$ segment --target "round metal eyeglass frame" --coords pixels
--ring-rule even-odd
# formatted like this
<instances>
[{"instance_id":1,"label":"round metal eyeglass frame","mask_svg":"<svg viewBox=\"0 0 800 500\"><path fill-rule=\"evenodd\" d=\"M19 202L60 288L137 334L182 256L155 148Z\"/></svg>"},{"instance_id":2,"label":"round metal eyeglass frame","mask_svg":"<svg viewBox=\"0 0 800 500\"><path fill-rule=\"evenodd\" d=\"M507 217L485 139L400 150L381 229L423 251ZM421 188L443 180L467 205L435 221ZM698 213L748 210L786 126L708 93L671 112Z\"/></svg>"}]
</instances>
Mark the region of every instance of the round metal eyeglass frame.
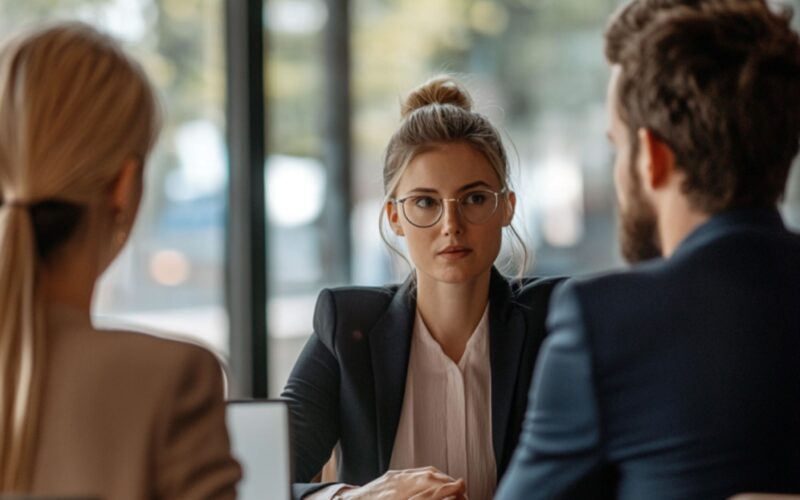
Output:
<instances>
[{"instance_id":1,"label":"round metal eyeglass frame","mask_svg":"<svg viewBox=\"0 0 800 500\"><path fill-rule=\"evenodd\" d=\"M397 199L392 200L395 205L400 205L401 211L404 217L409 223L418 228L429 228L435 226L441 219L444 213L445 202L452 202L456 203L457 210L460 216L465 220L473 224L482 224L495 214L499 205L499 199L501 195L506 195L508 190L504 188L499 191L494 191L487 189L471 190L463 196L454 198L442 198L434 196L422 195L412 195ZM404 202L408 200L422 197L429 197L440 202L439 212L435 219L430 223L426 225L421 225L414 222L407 216L405 209ZM476 193L494 194L494 206L482 221L472 221L463 213L461 201L467 196L473 195Z\"/></svg>"}]
</instances>

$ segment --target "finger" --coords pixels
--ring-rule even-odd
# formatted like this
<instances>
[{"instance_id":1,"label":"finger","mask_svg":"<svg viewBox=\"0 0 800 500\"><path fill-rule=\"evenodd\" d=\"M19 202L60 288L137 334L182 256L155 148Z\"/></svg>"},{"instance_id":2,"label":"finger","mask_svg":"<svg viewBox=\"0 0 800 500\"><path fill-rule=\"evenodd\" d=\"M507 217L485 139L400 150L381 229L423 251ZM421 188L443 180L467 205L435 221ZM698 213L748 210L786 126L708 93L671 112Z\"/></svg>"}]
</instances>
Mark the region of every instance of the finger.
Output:
<instances>
[{"instance_id":1,"label":"finger","mask_svg":"<svg viewBox=\"0 0 800 500\"><path fill-rule=\"evenodd\" d=\"M433 477L451 477L440 470L433 466L420 467L422 468L409 469L404 472L406 472L419 475L423 475ZM456 479L452 478L449 481L453 481Z\"/></svg>"},{"instance_id":2,"label":"finger","mask_svg":"<svg viewBox=\"0 0 800 500\"><path fill-rule=\"evenodd\" d=\"M425 482L446 483L454 482L456 479L434 468L423 468L415 471L411 474L414 478Z\"/></svg>"},{"instance_id":3,"label":"finger","mask_svg":"<svg viewBox=\"0 0 800 500\"><path fill-rule=\"evenodd\" d=\"M440 470L433 466L424 466L426 467L422 467L407 469L406 468L405 472L415 473L413 472L426 472L430 471L435 472L441 472Z\"/></svg>"},{"instance_id":4,"label":"finger","mask_svg":"<svg viewBox=\"0 0 800 500\"><path fill-rule=\"evenodd\" d=\"M393 498L401 498L406 499L411 498L435 487L450 483L455 480L433 468L426 468L398 470L392 475L386 474L379 479L384 483L383 488L390 488L397 493Z\"/></svg>"},{"instance_id":5,"label":"finger","mask_svg":"<svg viewBox=\"0 0 800 500\"><path fill-rule=\"evenodd\" d=\"M462 478L460 480L444 484L433 486L423 491L412 497L415 500L443 500L449 497L457 497L464 494L465 490L465 484Z\"/></svg>"}]
</instances>

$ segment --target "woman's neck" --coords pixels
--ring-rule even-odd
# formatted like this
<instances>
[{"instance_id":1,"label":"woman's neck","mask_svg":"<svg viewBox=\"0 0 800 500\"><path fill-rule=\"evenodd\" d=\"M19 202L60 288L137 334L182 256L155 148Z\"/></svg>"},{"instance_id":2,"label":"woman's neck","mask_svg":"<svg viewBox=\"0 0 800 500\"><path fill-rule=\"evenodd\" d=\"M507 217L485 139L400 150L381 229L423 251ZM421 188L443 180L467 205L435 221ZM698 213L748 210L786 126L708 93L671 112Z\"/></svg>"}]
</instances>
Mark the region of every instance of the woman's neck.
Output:
<instances>
[{"instance_id":1,"label":"woman's neck","mask_svg":"<svg viewBox=\"0 0 800 500\"><path fill-rule=\"evenodd\" d=\"M81 245L70 242L49 261L40 266L40 282L45 301L49 303L61 304L86 313L87 315L91 313L91 305L96 282L99 276L97 250L94 245Z\"/></svg>"},{"instance_id":2,"label":"woman's neck","mask_svg":"<svg viewBox=\"0 0 800 500\"><path fill-rule=\"evenodd\" d=\"M481 320L489 298L489 288L491 273L490 269L466 283L450 284L435 280L421 273L417 272L417 309L430 333L439 344L447 356L457 363L461 359L469 339Z\"/></svg>"}]
</instances>

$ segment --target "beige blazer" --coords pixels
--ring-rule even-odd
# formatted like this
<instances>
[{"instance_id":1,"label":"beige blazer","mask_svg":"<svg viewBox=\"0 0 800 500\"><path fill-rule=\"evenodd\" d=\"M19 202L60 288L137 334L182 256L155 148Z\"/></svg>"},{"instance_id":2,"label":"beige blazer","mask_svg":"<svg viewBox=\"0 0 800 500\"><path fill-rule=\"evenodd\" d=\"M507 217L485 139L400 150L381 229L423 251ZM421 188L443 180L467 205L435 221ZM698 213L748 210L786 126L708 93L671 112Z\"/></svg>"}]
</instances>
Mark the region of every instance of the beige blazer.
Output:
<instances>
[{"instance_id":1,"label":"beige blazer","mask_svg":"<svg viewBox=\"0 0 800 500\"><path fill-rule=\"evenodd\" d=\"M219 364L212 354L197 346L132 332L95 330L84 313L61 306L51 306L47 312L47 372L37 446L33 484L33 494L82 496L112 500L165 499L235 499L235 486L241 475L240 467L231 455L225 421L223 375Z\"/></svg>"}]
</instances>

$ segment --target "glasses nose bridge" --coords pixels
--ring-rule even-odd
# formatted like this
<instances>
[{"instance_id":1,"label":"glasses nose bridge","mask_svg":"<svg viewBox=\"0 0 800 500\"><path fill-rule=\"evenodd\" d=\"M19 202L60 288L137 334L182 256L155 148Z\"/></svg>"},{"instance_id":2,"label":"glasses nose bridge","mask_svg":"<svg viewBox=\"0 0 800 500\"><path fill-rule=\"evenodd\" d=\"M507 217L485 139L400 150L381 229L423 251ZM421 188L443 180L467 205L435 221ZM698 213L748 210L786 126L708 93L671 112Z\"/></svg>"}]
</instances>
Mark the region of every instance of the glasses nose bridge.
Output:
<instances>
[{"instance_id":1,"label":"glasses nose bridge","mask_svg":"<svg viewBox=\"0 0 800 500\"><path fill-rule=\"evenodd\" d=\"M453 214L460 223L464 216L462 212L461 203L461 198L441 198L441 210L439 220L445 219L447 216L447 202L452 202L455 206L454 212Z\"/></svg>"}]
</instances>

